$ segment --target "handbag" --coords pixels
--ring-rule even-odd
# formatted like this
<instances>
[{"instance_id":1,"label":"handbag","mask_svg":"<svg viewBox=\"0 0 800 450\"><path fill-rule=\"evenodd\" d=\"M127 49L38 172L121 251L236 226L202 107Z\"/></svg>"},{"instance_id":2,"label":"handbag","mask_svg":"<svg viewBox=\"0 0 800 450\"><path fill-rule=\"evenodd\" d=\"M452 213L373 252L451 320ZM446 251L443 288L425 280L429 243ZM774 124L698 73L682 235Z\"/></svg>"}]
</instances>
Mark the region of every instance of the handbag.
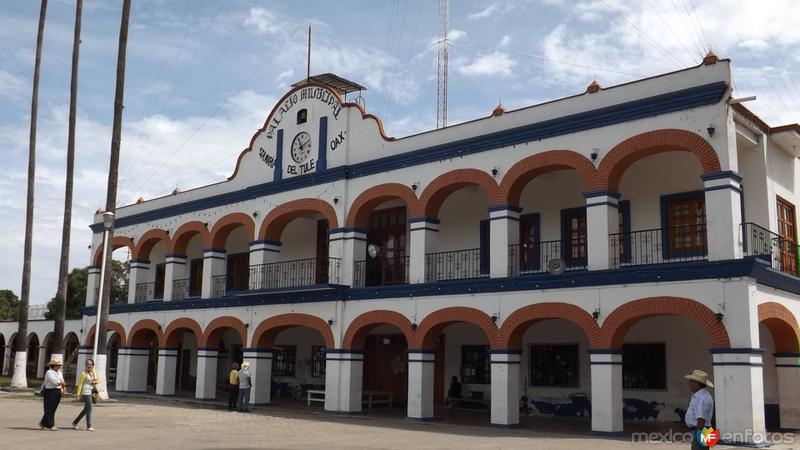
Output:
<instances>
[{"instance_id":1,"label":"handbag","mask_svg":"<svg viewBox=\"0 0 800 450\"><path fill-rule=\"evenodd\" d=\"M91 371L90 373L90 377L93 382L95 382L92 386L91 396L92 402L95 405L99 404L101 399L100 400L99 392L96 386L96 379L94 372L95 371Z\"/></svg>"}]
</instances>

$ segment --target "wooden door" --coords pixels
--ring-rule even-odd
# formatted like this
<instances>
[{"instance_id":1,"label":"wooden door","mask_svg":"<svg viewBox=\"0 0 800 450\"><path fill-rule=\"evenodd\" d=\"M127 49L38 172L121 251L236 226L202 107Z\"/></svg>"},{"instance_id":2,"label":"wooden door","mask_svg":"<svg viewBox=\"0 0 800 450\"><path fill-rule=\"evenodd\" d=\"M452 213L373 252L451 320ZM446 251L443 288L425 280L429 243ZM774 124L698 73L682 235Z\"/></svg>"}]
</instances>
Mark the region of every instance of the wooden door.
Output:
<instances>
[{"instance_id":1,"label":"wooden door","mask_svg":"<svg viewBox=\"0 0 800 450\"><path fill-rule=\"evenodd\" d=\"M576 208L578 209L568 211L564 213L564 225L565 239L564 243L565 247L562 251L565 261L568 265L581 265L586 263L587 259L587 229L586 212L585 208Z\"/></svg>"},{"instance_id":2,"label":"wooden door","mask_svg":"<svg viewBox=\"0 0 800 450\"><path fill-rule=\"evenodd\" d=\"M203 275L203 258L198 258L192 260L190 264L189 285L189 297L199 297L201 294Z\"/></svg>"},{"instance_id":3,"label":"wooden door","mask_svg":"<svg viewBox=\"0 0 800 450\"><path fill-rule=\"evenodd\" d=\"M706 253L706 233L705 200L703 196L689 199L671 201L668 205L668 236L669 254L673 256L681 256L702 255Z\"/></svg>"},{"instance_id":4,"label":"wooden door","mask_svg":"<svg viewBox=\"0 0 800 450\"><path fill-rule=\"evenodd\" d=\"M160 263L155 266L155 272L154 295L153 299L163 299L164 295L165 275L166 263Z\"/></svg>"},{"instance_id":5,"label":"wooden door","mask_svg":"<svg viewBox=\"0 0 800 450\"><path fill-rule=\"evenodd\" d=\"M407 373L408 363L406 342L403 334L377 334L368 336L365 345L364 372L364 390L389 391L393 393L393 400L395 404L405 404L407 400Z\"/></svg>"},{"instance_id":6,"label":"wooden door","mask_svg":"<svg viewBox=\"0 0 800 450\"><path fill-rule=\"evenodd\" d=\"M378 258L372 258L366 257L366 286L397 284L405 283L407 276L406 260L407 250L406 233L407 229L406 214L406 207L402 206L374 211L371 216L368 234L368 244L380 246L381 252Z\"/></svg>"},{"instance_id":7,"label":"wooden door","mask_svg":"<svg viewBox=\"0 0 800 450\"><path fill-rule=\"evenodd\" d=\"M782 271L792 274L797 274L797 249L795 244L796 240L795 206L783 198L777 197L778 233L782 239L780 239L779 245L781 268Z\"/></svg>"},{"instance_id":8,"label":"wooden door","mask_svg":"<svg viewBox=\"0 0 800 450\"><path fill-rule=\"evenodd\" d=\"M329 238L328 231L329 227L327 219L317 220L316 253L315 276L315 284L325 284L329 282L329 263L328 259L329 255Z\"/></svg>"},{"instance_id":9,"label":"wooden door","mask_svg":"<svg viewBox=\"0 0 800 450\"><path fill-rule=\"evenodd\" d=\"M226 288L229 290L245 290L249 288L249 253L241 253L227 256L226 281Z\"/></svg>"},{"instance_id":10,"label":"wooden door","mask_svg":"<svg viewBox=\"0 0 800 450\"><path fill-rule=\"evenodd\" d=\"M525 271L538 270L540 265L540 250L539 245L540 239L539 214L535 213L533 214L527 214L520 216L519 229L519 262L521 271Z\"/></svg>"}]
</instances>

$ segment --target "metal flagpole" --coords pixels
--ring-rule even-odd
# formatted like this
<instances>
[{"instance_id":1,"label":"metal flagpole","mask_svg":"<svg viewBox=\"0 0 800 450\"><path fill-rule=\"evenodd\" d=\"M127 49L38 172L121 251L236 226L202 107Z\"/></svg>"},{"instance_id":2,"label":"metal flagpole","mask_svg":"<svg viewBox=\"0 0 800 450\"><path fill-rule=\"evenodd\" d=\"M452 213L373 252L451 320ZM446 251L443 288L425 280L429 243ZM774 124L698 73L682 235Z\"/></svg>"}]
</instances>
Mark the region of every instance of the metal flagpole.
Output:
<instances>
[{"instance_id":1,"label":"metal flagpole","mask_svg":"<svg viewBox=\"0 0 800 450\"><path fill-rule=\"evenodd\" d=\"M96 319L94 340L93 353L93 361L97 361L97 355L99 336L99 331L101 315L100 312L102 304L104 291L103 287L106 274L106 260L109 230L113 224L114 216L113 212L105 211L103 215L104 230L103 237L103 254L100 277L100 289L96 304Z\"/></svg>"}]
</instances>

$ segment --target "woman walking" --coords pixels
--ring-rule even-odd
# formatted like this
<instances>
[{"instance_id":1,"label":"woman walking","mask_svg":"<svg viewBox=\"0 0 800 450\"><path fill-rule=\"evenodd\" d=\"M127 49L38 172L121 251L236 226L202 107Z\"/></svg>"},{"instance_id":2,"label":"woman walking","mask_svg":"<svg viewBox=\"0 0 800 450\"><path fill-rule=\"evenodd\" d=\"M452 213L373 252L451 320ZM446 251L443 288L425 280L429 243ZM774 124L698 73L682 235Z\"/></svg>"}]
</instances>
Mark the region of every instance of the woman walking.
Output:
<instances>
[{"instance_id":1,"label":"woman walking","mask_svg":"<svg viewBox=\"0 0 800 450\"><path fill-rule=\"evenodd\" d=\"M39 424L40 428L55 431L59 429L55 426L54 419L56 410L60 402L62 395L66 394L66 386L60 371L62 363L56 360L51 360L49 363L50 368L46 373L43 381L42 390L43 404L44 414Z\"/></svg>"},{"instance_id":2,"label":"woman walking","mask_svg":"<svg viewBox=\"0 0 800 450\"><path fill-rule=\"evenodd\" d=\"M78 424L85 415L87 427L87 431L95 431L91 424L91 417L93 406L93 397L97 395L97 386L99 379L94 367L94 361L88 358L85 365L85 370L82 372L76 388L75 400L81 400L84 405L82 410L72 423L74 429L79 429Z\"/></svg>"}]
</instances>

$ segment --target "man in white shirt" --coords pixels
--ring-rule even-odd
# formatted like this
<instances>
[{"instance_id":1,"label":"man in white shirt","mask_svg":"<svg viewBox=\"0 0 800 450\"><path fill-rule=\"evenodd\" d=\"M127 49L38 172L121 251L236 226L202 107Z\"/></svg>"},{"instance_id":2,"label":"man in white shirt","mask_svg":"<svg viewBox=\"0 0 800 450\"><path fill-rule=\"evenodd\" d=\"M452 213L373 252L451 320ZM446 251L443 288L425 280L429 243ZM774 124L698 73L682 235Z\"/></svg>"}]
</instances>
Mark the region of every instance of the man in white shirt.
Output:
<instances>
[{"instance_id":1,"label":"man in white shirt","mask_svg":"<svg viewBox=\"0 0 800 450\"><path fill-rule=\"evenodd\" d=\"M697 432L707 426L711 426L714 410L714 401L712 396L708 389L714 386L707 373L700 370L694 370L692 374L683 376L690 381L690 388L693 393L685 417L685 422L695 435L692 441L692 449L701 449L706 448L701 445L697 436Z\"/></svg>"}]
</instances>

